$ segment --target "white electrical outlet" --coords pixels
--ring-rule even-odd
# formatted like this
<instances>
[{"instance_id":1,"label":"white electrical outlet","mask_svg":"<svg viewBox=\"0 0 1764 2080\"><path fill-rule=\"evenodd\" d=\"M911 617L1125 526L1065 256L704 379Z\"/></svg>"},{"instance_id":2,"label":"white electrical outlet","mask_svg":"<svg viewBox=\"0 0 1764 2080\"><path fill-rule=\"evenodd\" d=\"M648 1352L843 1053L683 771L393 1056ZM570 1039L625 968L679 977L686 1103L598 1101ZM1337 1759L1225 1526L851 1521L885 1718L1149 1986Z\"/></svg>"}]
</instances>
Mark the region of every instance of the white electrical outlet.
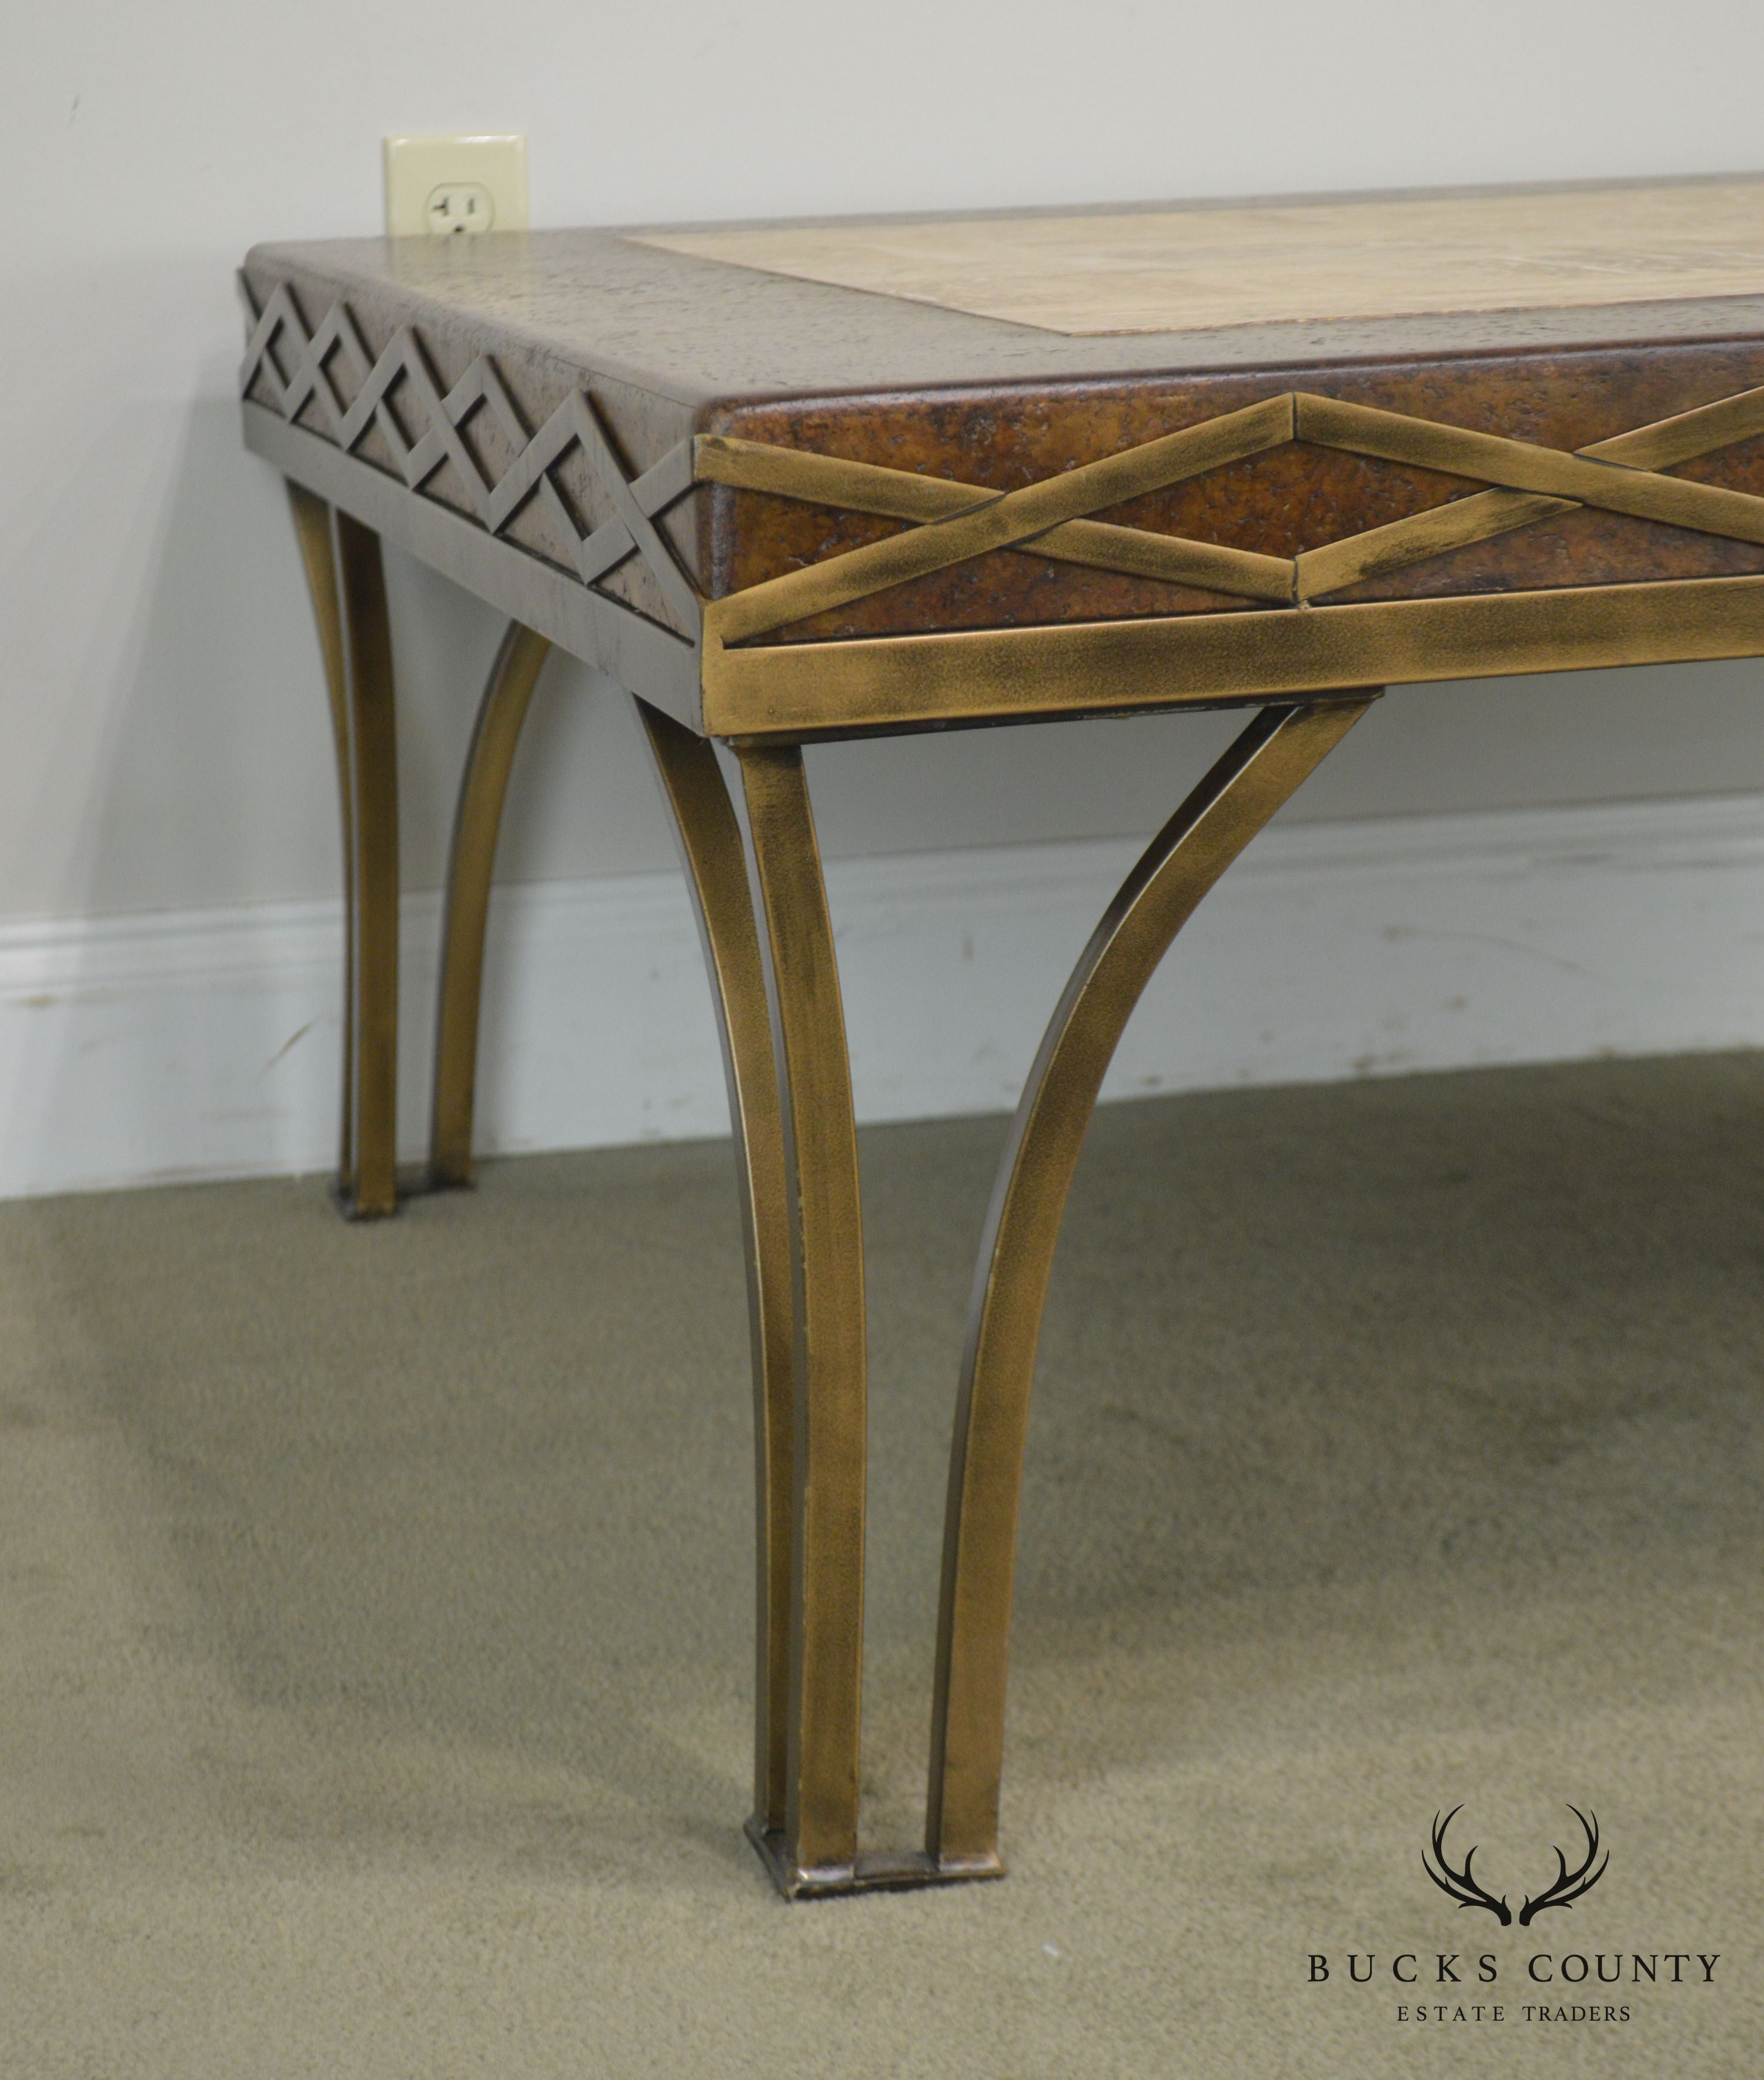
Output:
<instances>
[{"instance_id":1,"label":"white electrical outlet","mask_svg":"<svg viewBox=\"0 0 1764 2080\"><path fill-rule=\"evenodd\" d=\"M529 222L525 135L388 136L384 140L386 229L389 236L454 236L527 229Z\"/></svg>"}]
</instances>

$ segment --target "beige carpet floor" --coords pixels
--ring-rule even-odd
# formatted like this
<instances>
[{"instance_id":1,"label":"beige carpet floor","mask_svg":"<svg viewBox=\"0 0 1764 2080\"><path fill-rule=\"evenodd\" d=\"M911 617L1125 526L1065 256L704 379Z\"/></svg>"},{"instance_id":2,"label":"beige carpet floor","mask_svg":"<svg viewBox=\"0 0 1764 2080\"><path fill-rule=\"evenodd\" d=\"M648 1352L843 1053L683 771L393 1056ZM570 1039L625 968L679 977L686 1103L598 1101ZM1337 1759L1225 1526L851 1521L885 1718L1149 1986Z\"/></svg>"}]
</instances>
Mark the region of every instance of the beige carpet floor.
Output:
<instances>
[{"instance_id":1,"label":"beige carpet floor","mask_svg":"<svg viewBox=\"0 0 1764 2080\"><path fill-rule=\"evenodd\" d=\"M1076 1189L1044 1336L1023 1524L1002 1885L785 1907L740 1837L750 1752L750 1438L740 1255L724 1146L658 1147L511 1162L383 1226L346 1228L316 1181L185 1188L10 1206L0 1226L0 2072L31 2080L462 2075L1757 2075L1764 1909L1764 1057L1730 1055L1186 1097L1101 1115ZM1002 1122L879 1130L864 1140L875 1347L867 1785L872 1838L910 1843L919 1813L943 1467L971 1252ZM1443 1898L1420 1867L1434 1814L1462 1801L1449 1843L1516 1906L1577 1838L1568 1801L1598 1814L1611 1864L1591 1894L1522 1930ZM1618 1986L1527 1982L1533 1956L1623 1959ZM1440 1988L1437 1955L1494 1957L1495 1983ZM1635 1985L1635 1955L1687 1957L1680 1984ZM1413 1952L1426 1984L1396 1985L1391 1960Z\"/></svg>"}]
</instances>

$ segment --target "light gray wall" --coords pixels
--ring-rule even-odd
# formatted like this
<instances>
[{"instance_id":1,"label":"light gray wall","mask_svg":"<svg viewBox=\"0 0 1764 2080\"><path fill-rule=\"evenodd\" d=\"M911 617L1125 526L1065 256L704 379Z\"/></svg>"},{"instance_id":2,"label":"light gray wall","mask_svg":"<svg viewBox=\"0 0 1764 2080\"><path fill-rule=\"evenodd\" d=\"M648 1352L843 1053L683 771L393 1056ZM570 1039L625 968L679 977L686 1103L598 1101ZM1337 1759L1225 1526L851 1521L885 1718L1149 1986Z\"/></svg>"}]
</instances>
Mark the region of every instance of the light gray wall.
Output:
<instances>
[{"instance_id":1,"label":"light gray wall","mask_svg":"<svg viewBox=\"0 0 1764 2080\"><path fill-rule=\"evenodd\" d=\"M0 917L53 917L320 895L336 889L335 820L317 660L278 485L238 448L231 388L240 330L229 275L250 241L379 229L378 138L388 130L524 128L537 224L1135 198L1757 167L1764 11L1754 0L1490 0L1452 9L1406 0L1266 0L1250 9L1159 0L904 0L861 10L812 0L504 1L502 5L312 0L296 10L90 0L9 10L0 85ZM1749 665L1405 692L1357 734L1294 810L1311 818L1764 788L1764 673ZM1020 730L816 753L824 839L845 853L1140 830L1157 822L1225 725L1194 718ZM526 879L621 873L665 864L669 850L628 719L608 690L570 668L548 678L524 748L505 861ZM410 879L430 885L476 688L498 632L482 610L396 562Z\"/></svg>"}]
</instances>

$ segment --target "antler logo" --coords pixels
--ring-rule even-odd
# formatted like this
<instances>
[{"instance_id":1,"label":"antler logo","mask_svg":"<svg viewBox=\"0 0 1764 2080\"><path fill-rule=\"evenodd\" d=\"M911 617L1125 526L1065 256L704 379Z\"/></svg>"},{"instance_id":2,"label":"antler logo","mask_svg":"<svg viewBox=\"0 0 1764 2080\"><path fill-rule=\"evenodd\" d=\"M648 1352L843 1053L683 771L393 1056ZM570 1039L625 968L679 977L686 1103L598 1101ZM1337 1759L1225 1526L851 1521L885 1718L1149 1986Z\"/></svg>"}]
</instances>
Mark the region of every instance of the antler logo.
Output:
<instances>
[{"instance_id":1,"label":"antler logo","mask_svg":"<svg viewBox=\"0 0 1764 2080\"><path fill-rule=\"evenodd\" d=\"M1593 1868L1600 1848L1596 1816L1590 1818L1570 1804L1569 1808L1580 1822L1586 1839L1586 1856L1578 1868L1570 1874L1563 1851L1555 1845L1559 1866L1558 1879L1538 1897L1527 1898L1518 1917L1521 1927L1528 1926L1538 1912L1552 1906L1569 1907L1593 1886L1602 1875L1609 1860L1608 1853Z\"/></svg>"},{"instance_id":2,"label":"antler logo","mask_svg":"<svg viewBox=\"0 0 1764 2080\"><path fill-rule=\"evenodd\" d=\"M1423 1853L1423 1868L1431 1881L1462 1907L1477 1906L1493 1914L1502 1927L1509 1926L1513 1919L1504 1895L1497 1901L1474 1880L1472 1870L1476 1844L1467 1852L1462 1872L1453 1869L1444 1851L1444 1835L1451 1821L1463 1807L1455 1806L1442 1818L1436 1812L1431 1837L1433 1862Z\"/></svg>"},{"instance_id":3,"label":"antler logo","mask_svg":"<svg viewBox=\"0 0 1764 2080\"><path fill-rule=\"evenodd\" d=\"M1441 1818L1437 1813L1431 1832L1431 1860L1424 1851L1423 1868L1431 1881L1462 1906L1476 1906L1492 1913L1502 1927L1510 1925L1514 1918L1504 1895L1497 1900L1473 1878L1473 1862L1477 1844L1468 1851L1461 1869L1454 1869L1446 1855L1443 1839L1451 1821L1462 1809L1461 1804ZM1554 1844L1559 1868L1557 1878L1537 1896L1527 1895L1517 1919L1520 1927L1528 1927L1539 1913L1552 1906L1569 1907L1596 1884L1608 1864L1609 1853L1599 1860L1600 1843L1596 1816L1590 1818L1570 1804L1569 1809L1580 1822L1586 1839L1586 1854L1577 1868L1570 1872L1564 1851Z\"/></svg>"}]
</instances>

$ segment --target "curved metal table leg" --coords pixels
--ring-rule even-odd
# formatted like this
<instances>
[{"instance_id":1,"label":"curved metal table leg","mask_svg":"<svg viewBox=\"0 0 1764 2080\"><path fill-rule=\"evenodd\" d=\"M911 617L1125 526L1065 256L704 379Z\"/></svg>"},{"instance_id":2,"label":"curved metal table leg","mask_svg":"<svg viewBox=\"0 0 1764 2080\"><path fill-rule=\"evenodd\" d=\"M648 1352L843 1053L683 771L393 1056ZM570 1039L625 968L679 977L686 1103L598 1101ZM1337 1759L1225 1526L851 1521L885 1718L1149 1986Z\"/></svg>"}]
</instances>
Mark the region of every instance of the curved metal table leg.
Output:
<instances>
[{"instance_id":1,"label":"curved metal table leg","mask_svg":"<svg viewBox=\"0 0 1764 2080\"><path fill-rule=\"evenodd\" d=\"M343 1030L344 1077L338 1197L346 1214L357 1218L388 1215L397 1210L396 1136L399 870L394 694L391 643L379 539L373 532L300 487L289 484L293 516L318 628L336 742L342 815L346 925Z\"/></svg>"},{"instance_id":2,"label":"curved metal table leg","mask_svg":"<svg viewBox=\"0 0 1764 2080\"><path fill-rule=\"evenodd\" d=\"M956 1422L949 1483L927 1814L927 1856L944 1875L999 1872L998 1824L1017 1517L1030 1392L1045 1292L1069 1184L1103 1076L1132 1010L1174 936L1229 864L1365 711L1376 691L1261 711L1146 850L1107 910L1069 979L1040 1048L1002 1159L979 1257Z\"/></svg>"},{"instance_id":3,"label":"curved metal table leg","mask_svg":"<svg viewBox=\"0 0 1764 2080\"><path fill-rule=\"evenodd\" d=\"M345 918L343 990L342 1007L343 1090L341 1105L337 1190L344 1199L354 1196L355 1168L351 1092L354 1051L354 849L351 839L351 795L349 737L340 602L330 506L313 493L290 480L286 486L317 630L332 724L342 825L342 883Z\"/></svg>"},{"instance_id":4,"label":"curved metal table leg","mask_svg":"<svg viewBox=\"0 0 1764 2080\"><path fill-rule=\"evenodd\" d=\"M743 747L739 753L763 941L790 1215L794 1322L792 1597L785 1827L755 1839L785 1893L848 1889L856 1882L867 1440L864 1286L856 1143L842 1009L829 913L800 748Z\"/></svg>"},{"instance_id":5,"label":"curved metal table leg","mask_svg":"<svg viewBox=\"0 0 1764 2080\"><path fill-rule=\"evenodd\" d=\"M755 1793L751 1830L760 1843L782 1839L787 1830L793 1489L794 1358L790 1227L785 1155L763 962L749 888L741 833L712 744L638 699L635 703L668 805L693 898L719 1017L737 1167L747 1269L754 1391L758 1552Z\"/></svg>"},{"instance_id":6,"label":"curved metal table leg","mask_svg":"<svg viewBox=\"0 0 1764 2080\"><path fill-rule=\"evenodd\" d=\"M540 673L552 647L548 640L517 622L510 623L488 677L463 774L451 842L438 1000L429 1181L435 1188L465 1187L472 1182L472 1134L485 927L499 828L514 756Z\"/></svg>"}]
</instances>

